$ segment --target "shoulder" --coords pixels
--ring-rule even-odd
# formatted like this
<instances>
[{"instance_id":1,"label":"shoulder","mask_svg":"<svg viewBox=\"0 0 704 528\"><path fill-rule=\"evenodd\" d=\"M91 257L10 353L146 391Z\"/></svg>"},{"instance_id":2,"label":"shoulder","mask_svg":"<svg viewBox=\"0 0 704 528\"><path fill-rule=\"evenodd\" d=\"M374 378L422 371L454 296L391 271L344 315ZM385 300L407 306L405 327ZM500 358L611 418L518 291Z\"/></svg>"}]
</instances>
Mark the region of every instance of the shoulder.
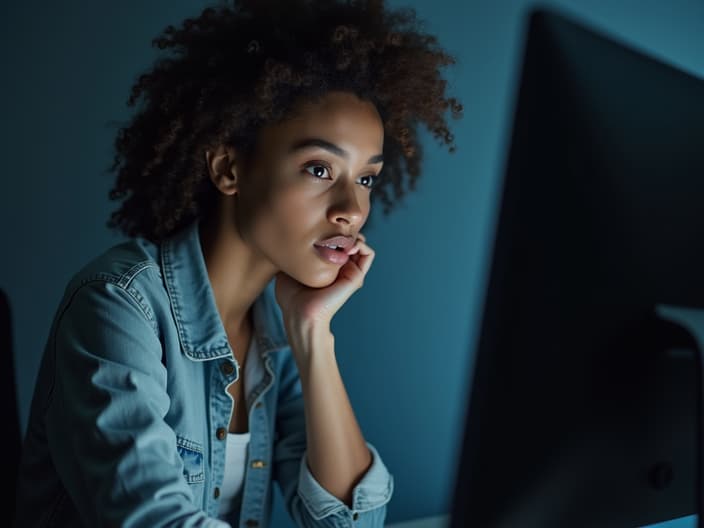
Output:
<instances>
[{"instance_id":1,"label":"shoulder","mask_svg":"<svg viewBox=\"0 0 704 528\"><path fill-rule=\"evenodd\" d=\"M168 298L163 284L161 267L159 246L145 239L134 238L109 248L89 261L70 278L64 291L61 304L64 309L75 300L92 296L89 292L101 291L103 302L113 304L127 303L139 308L146 318L154 322L155 313L162 304L168 304Z\"/></svg>"},{"instance_id":2,"label":"shoulder","mask_svg":"<svg viewBox=\"0 0 704 528\"><path fill-rule=\"evenodd\" d=\"M88 282L98 280L106 281L125 286L134 281L140 274L149 275L150 271L157 276L162 276L159 264L159 247L145 239L135 238L113 246L95 257L87 263L71 277L66 290L75 289Z\"/></svg>"}]
</instances>

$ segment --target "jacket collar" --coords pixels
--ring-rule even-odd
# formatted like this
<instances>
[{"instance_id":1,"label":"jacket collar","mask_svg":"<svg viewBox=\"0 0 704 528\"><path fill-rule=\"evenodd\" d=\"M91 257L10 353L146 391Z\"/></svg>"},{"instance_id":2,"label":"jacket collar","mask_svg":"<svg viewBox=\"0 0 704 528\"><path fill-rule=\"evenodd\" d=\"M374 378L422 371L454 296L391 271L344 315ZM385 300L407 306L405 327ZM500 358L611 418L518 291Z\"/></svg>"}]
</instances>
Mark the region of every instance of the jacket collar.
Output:
<instances>
[{"instance_id":1,"label":"jacket collar","mask_svg":"<svg viewBox=\"0 0 704 528\"><path fill-rule=\"evenodd\" d=\"M232 350L216 305L201 247L198 229L199 221L196 220L163 241L161 245L161 263L164 279L183 352L191 359L200 361L232 356ZM274 294L275 281L273 278L253 303L254 332L259 351L264 359L271 352L280 350L288 346L281 311Z\"/></svg>"}]
</instances>

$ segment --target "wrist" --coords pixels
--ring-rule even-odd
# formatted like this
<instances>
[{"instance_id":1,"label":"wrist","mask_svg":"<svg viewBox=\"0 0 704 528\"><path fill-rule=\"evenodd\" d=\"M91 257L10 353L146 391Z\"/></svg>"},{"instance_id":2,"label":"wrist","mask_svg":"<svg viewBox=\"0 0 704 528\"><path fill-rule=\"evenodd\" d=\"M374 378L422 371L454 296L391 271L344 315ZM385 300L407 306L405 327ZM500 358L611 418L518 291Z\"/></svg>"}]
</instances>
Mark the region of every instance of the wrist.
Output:
<instances>
[{"instance_id":1,"label":"wrist","mask_svg":"<svg viewBox=\"0 0 704 528\"><path fill-rule=\"evenodd\" d=\"M308 357L312 354L325 351L334 351L334 336L331 331L329 324L319 324L307 322L303 323L299 323L292 321L286 321L284 325L288 337L289 343L296 359L300 367L302 361L306 361Z\"/></svg>"},{"instance_id":2,"label":"wrist","mask_svg":"<svg viewBox=\"0 0 704 528\"><path fill-rule=\"evenodd\" d=\"M284 327L289 338L298 340L315 341L333 338L329 322L321 321L302 321L294 318L284 319Z\"/></svg>"}]
</instances>

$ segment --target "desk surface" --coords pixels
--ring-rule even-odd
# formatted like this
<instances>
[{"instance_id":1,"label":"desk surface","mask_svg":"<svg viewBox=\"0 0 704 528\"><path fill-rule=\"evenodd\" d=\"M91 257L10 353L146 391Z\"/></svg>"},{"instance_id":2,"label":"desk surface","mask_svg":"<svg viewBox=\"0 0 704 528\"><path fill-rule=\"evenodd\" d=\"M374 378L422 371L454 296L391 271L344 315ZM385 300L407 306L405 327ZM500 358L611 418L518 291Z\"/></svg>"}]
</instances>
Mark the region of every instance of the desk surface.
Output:
<instances>
[{"instance_id":1,"label":"desk surface","mask_svg":"<svg viewBox=\"0 0 704 528\"><path fill-rule=\"evenodd\" d=\"M385 525L388 528L447 528L449 525L449 515L442 515L438 516L428 517L418 519ZM641 528L696 528L696 516L688 516L661 523L659 523Z\"/></svg>"},{"instance_id":2,"label":"desk surface","mask_svg":"<svg viewBox=\"0 0 704 528\"><path fill-rule=\"evenodd\" d=\"M449 515L441 515L439 516L427 517L398 523L388 524L385 525L386 528L446 528L449 524Z\"/></svg>"}]
</instances>

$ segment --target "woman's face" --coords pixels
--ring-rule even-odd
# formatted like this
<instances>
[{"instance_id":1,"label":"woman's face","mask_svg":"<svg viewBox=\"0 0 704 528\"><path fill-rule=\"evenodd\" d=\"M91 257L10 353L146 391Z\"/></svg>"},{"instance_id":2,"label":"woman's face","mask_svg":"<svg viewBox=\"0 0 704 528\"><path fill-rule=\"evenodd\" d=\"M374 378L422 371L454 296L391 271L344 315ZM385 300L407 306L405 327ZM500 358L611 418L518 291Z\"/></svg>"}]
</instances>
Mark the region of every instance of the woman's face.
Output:
<instances>
[{"instance_id":1,"label":"woman's face","mask_svg":"<svg viewBox=\"0 0 704 528\"><path fill-rule=\"evenodd\" d=\"M324 287L334 282L343 263L330 262L315 246L317 242L336 235L350 235L355 240L367 219L370 211L370 190L381 170L384 134L382 121L374 105L346 92L330 92L318 103L305 102L297 107L295 117L277 125L262 128L258 137L256 151L246 173L240 176L234 210L236 226L241 237L252 249L271 262L275 268L310 287Z\"/></svg>"}]
</instances>

